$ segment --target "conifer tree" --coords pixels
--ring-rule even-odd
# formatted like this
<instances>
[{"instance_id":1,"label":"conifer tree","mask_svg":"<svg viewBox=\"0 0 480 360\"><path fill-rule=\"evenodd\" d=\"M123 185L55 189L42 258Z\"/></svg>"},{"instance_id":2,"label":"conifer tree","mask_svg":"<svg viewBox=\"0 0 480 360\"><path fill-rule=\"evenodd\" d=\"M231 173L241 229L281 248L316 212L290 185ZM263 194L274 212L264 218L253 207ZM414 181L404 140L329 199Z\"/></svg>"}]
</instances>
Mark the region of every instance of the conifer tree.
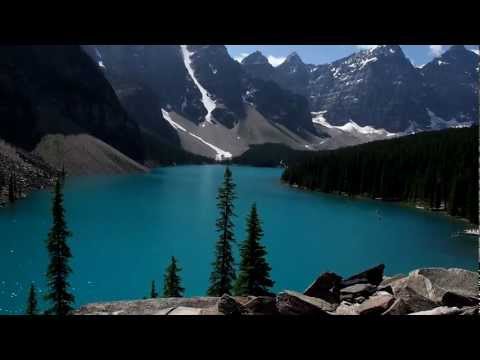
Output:
<instances>
[{"instance_id":1,"label":"conifer tree","mask_svg":"<svg viewBox=\"0 0 480 360\"><path fill-rule=\"evenodd\" d=\"M183 297L184 288L181 285L181 280L178 273L182 270L177 264L176 258L172 256L171 261L165 272L164 279L164 292L163 297Z\"/></svg>"},{"instance_id":2,"label":"conifer tree","mask_svg":"<svg viewBox=\"0 0 480 360\"><path fill-rule=\"evenodd\" d=\"M239 296L243 295L264 296L271 295L270 289L274 284L270 277L270 272L271 268L267 262L266 257L267 252L265 248L260 242L263 236L263 232L260 219L257 210L255 202L251 208L250 214L247 218L247 237L243 242L240 248L240 252L241 258L239 272L237 280L235 284L235 294Z\"/></svg>"},{"instance_id":3,"label":"conifer tree","mask_svg":"<svg viewBox=\"0 0 480 360\"><path fill-rule=\"evenodd\" d=\"M158 296L158 292L156 291L155 282L156 281L152 280L151 285L150 298L157 298Z\"/></svg>"},{"instance_id":4,"label":"conifer tree","mask_svg":"<svg viewBox=\"0 0 480 360\"><path fill-rule=\"evenodd\" d=\"M54 190L54 194L52 211L53 219L53 225L48 235L47 246L50 261L47 272L48 288L45 299L51 302L51 306L46 312L46 314L64 316L69 314L73 309L74 296L70 293L70 285L68 281L68 277L72 271L70 266L69 261L72 256L71 251L67 243L67 238L71 236L71 232L68 230L65 218L65 212L63 204L63 198L61 180L57 179Z\"/></svg>"},{"instance_id":5,"label":"conifer tree","mask_svg":"<svg viewBox=\"0 0 480 360\"><path fill-rule=\"evenodd\" d=\"M37 301L36 290L34 284L32 283L30 288L29 293L27 304L26 315L36 315L38 314Z\"/></svg>"},{"instance_id":6,"label":"conifer tree","mask_svg":"<svg viewBox=\"0 0 480 360\"><path fill-rule=\"evenodd\" d=\"M210 278L210 286L207 292L209 296L221 296L224 294L230 294L236 277L235 272L231 244L235 242L233 233L234 225L232 219L234 216L235 185L232 178L232 173L227 165L224 175L224 179L222 184L219 188L217 198L217 207L220 213L219 217L216 222L216 226L219 237L216 244L215 253L215 259L213 263L213 269Z\"/></svg>"}]
</instances>

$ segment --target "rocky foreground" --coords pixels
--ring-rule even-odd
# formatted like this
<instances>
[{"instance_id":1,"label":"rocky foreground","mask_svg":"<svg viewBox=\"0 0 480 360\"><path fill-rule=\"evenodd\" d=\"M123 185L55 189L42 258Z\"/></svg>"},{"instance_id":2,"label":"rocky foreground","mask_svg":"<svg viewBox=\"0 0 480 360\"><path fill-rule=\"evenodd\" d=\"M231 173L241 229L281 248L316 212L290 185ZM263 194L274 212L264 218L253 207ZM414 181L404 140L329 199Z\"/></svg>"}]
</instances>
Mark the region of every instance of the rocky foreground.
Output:
<instances>
[{"instance_id":1,"label":"rocky foreground","mask_svg":"<svg viewBox=\"0 0 480 360\"><path fill-rule=\"evenodd\" d=\"M427 268L415 270L406 275L384 276L384 265L382 264L346 279L332 272L323 273L302 293L286 290L273 297L260 296L234 297L227 295L220 297L164 298L134 301L124 301L90 304L83 306L74 313L78 315L278 315L450 315L478 315L479 301L478 274L467 270L452 268Z\"/></svg>"}]
</instances>

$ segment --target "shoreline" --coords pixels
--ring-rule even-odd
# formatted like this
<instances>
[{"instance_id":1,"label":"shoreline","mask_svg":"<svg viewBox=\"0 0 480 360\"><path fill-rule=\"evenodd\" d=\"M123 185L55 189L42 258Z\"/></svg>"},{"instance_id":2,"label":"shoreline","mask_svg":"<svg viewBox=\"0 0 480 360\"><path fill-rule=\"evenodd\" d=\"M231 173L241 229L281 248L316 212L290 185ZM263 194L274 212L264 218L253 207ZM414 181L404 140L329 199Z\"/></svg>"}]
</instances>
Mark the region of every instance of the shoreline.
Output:
<instances>
[{"instance_id":1,"label":"shoreline","mask_svg":"<svg viewBox=\"0 0 480 360\"><path fill-rule=\"evenodd\" d=\"M282 184L290 188L304 192L317 193L355 200L367 200L384 203L390 203L411 209L419 210L431 214L438 214L459 222L462 222L471 227L477 228L480 226L471 222L466 218L451 215L445 210L437 210L428 208L424 203L414 203L406 201L398 200L385 200L377 198L372 198L367 196L357 195L351 196L343 194L340 192L335 192L327 193L317 190L311 190L305 187L301 187L295 184L289 184L281 179L280 181Z\"/></svg>"}]
</instances>

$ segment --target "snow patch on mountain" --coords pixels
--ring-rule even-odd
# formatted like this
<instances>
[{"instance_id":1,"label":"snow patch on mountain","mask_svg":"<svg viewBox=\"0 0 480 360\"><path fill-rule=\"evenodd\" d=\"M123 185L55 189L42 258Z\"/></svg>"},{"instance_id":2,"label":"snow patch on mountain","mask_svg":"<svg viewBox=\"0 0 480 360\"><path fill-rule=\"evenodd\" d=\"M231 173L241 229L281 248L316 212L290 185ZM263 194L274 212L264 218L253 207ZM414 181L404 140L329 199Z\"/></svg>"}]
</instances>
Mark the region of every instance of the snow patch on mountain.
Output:
<instances>
[{"instance_id":1,"label":"snow patch on mountain","mask_svg":"<svg viewBox=\"0 0 480 360\"><path fill-rule=\"evenodd\" d=\"M186 132L188 131L183 127L174 121L172 119L170 115L166 110L162 109L161 109L164 119L176 130L180 130Z\"/></svg>"},{"instance_id":2,"label":"snow patch on mountain","mask_svg":"<svg viewBox=\"0 0 480 360\"><path fill-rule=\"evenodd\" d=\"M208 122L212 122L211 116L213 111L216 107L216 103L206 89L202 86L198 80L195 75L194 69L192 67L192 58L191 58L194 53L189 51L186 45L181 45L181 47L184 63L189 75L200 92L202 97L201 101L207 112L205 119Z\"/></svg>"},{"instance_id":3,"label":"snow patch on mountain","mask_svg":"<svg viewBox=\"0 0 480 360\"><path fill-rule=\"evenodd\" d=\"M362 62L360 64L359 70L363 69L368 63L372 63L377 61L379 59L376 57L371 57L373 58L369 58L362 60Z\"/></svg>"},{"instance_id":4,"label":"snow patch on mountain","mask_svg":"<svg viewBox=\"0 0 480 360\"><path fill-rule=\"evenodd\" d=\"M205 140L199 136L189 131L174 121L173 120L170 115L166 110L162 109L162 114L164 118L174 129L178 131L182 131L187 133L191 136L198 140L212 149L216 152L215 160L220 161L233 158L230 152L225 151L210 143Z\"/></svg>"},{"instance_id":5,"label":"snow patch on mountain","mask_svg":"<svg viewBox=\"0 0 480 360\"><path fill-rule=\"evenodd\" d=\"M356 123L352 120L350 120L345 124L341 126L333 126L326 120L324 116L327 111L321 111L319 112L312 112L312 119L313 123L315 123L331 129L334 128L345 132L352 133L357 133L365 135L380 135L388 137L396 136L396 133L391 133L384 129L377 129L367 125L362 127Z\"/></svg>"}]
</instances>

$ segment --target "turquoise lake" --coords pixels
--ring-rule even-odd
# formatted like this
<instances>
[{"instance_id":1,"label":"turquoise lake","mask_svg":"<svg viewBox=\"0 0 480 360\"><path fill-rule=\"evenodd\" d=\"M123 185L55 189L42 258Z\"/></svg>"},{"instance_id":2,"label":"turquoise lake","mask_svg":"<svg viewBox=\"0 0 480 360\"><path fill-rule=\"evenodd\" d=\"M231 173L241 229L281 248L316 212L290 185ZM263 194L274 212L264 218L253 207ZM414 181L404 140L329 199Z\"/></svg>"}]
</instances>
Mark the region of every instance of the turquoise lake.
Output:
<instances>
[{"instance_id":1,"label":"turquoise lake","mask_svg":"<svg viewBox=\"0 0 480 360\"><path fill-rule=\"evenodd\" d=\"M216 193L223 177L224 167L220 165L184 166L155 169L152 173L107 177L85 177L68 179L65 188L65 201L68 225L74 236L69 239L73 254L71 282L77 306L90 302L143 298L148 294L151 280L155 280L160 292L163 285L163 273L171 256L177 257L183 269L181 275L187 296L205 295L207 289L215 241ZM346 276L381 263L386 263L386 274L404 273L416 268L435 266L464 268L477 271L478 241L474 238L453 235L467 227L467 223L444 216L395 204L366 200L353 200L331 195L312 193L290 188L280 183L281 169L242 167L232 166L237 189L235 230L237 243L245 237L245 218L252 202L256 202L265 233L264 238L276 291L284 289L303 290L323 271L333 271ZM50 207L51 195L50 191L39 191L11 207L0 209L0 314L22 313L25 307L28 288L33 280L40 290L44 290L47 261L45 242L51 223ZM42 298L39 303L41 309L46 309Z\"/></svg>"}]
</instances>

